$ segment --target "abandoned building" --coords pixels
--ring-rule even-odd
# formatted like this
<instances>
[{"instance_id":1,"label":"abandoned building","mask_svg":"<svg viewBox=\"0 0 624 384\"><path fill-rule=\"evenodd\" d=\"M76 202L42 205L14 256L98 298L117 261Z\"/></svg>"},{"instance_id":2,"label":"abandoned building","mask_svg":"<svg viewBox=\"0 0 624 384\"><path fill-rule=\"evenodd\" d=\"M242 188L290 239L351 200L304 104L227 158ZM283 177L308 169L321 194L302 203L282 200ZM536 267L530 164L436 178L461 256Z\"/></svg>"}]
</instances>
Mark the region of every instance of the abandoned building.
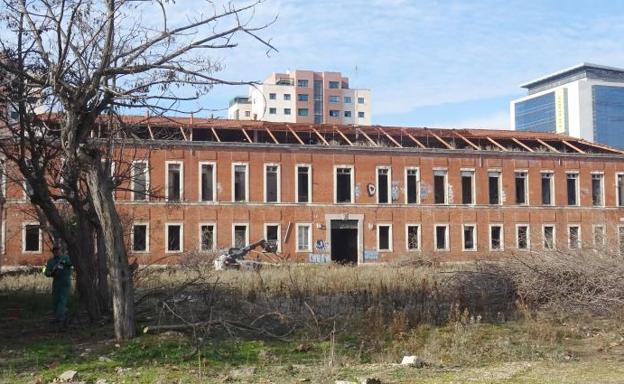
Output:
<instances>
[{"instance_id":1,"label":"abandoned building","mask_svg":"<svg viewBox=\"0 0 624 384\"><path fill-rule=\"evenodd\" d=\"M175 263L191 251L214 252L232 247L238 247L263 238L276 243L281 257L289 260L320 263L332 261L362 264L387 261L410 255L427 255L445 261L503 257L506 253L548 249L577 249L624 242L624 152L584 140L551 133L483 130L466 130L365 126L341 126L179 118L146 118L129 116L125 120L138 124L137 141L121 155L133 176L116 191L115 199L127 229L129 255L142 263ZM25 213L29 204L21 184L4 182L5 199L2 226L2 265L40 264L45 260L49 247L38 223ZM112 168L120 171L124 164Z\"/></svg>"}]
</instances>

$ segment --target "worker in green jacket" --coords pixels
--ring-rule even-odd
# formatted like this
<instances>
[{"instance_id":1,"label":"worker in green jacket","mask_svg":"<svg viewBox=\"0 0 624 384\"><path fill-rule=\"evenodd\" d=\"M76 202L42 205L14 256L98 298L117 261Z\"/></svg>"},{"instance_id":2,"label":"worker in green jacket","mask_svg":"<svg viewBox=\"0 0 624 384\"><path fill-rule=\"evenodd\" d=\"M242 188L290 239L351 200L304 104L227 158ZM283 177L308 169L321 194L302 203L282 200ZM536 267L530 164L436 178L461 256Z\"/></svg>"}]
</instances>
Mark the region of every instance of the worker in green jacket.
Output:
<instances>
[{"instance_id":1,"label":"worker in green jacket","mask_svg":"<svg viewBox=\"0 0 624 384\"><path fill-rule=\"evenodd\" d=\"M44 274L48 277L53 277L53 285L52 290L53 300L54 318L53 322L60 323L65 326L67 322L67 306L70 294L71 286L71 271L72 265L69 257L63 254L59 245L54 245L52 250L53 256L49 258L44 269Z\"/></svg>"}]
</instances>

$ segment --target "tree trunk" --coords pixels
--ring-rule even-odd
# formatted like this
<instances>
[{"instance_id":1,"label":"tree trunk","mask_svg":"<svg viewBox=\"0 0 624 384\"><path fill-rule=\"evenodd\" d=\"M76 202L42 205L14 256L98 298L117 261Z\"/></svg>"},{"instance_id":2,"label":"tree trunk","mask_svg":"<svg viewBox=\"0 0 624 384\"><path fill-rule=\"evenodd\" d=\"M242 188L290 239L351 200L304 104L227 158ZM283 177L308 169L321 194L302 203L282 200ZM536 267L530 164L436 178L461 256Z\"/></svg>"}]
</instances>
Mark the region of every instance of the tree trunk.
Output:
<instances>
[{"instance_id":1,"label":"tree trunk","mask_svg":"<svg viewBox=\"0 0 624 384\"><path fill-rule=\"evenodd\" d=\"M111 307L108 282L107 268L105 258L102 265L101 260L104 256L103 252L96 252L96 228L89 218L84 216L87 212L81 211L77 218L77 224L74 235L75 240L72 245L68 245L68 250L70 255L75 252L76 256L72 258L72 263L76 266L77 276L77 285L79 297L84 308L86 308L91 322L97 321L101 319L103 315L111 312Z\"/></svg>"},{"instance_id":2,"label":"tree trunk","mask_svg":"<svg viewBox=\"0 0 624 384\"><path fill-rule=\"evenodd\" d=\"M112 305L110 291L108 268L105 249L106 249L103 237L101 230L97 227L96 232L96 245L97 251L95 256L97 260L97 278L99 291L102 301L106 307L106 313L110 313L112 309Z\"/></svg>"},{"instance_id":3,"label":"tree trunk","mask_svg":"<svg viewBox=\"0 0 624 384\"><path fill-rule=\"evenodd\" d=\"M83 243L85 236L73 242L67 242L67 250L76 271L76 288L81 306L86 309L91 322L99 320L102 315L103 303L101 303L99 291L95 274L93 254L84 254L85 248Z\"/></svg>"},{"instance_id":4,"label":"tree trunk","mask_svg":"<svg viewBox=\"0 0 624 384\"><path fill-rule=\"evenodd\" d=\"M115 336L117 340L127 340L136 336L136 326L135 322L133 281L129 272L127 256L123 239L123 229L112 196L113 186L110 178L101 167L99 157L90 157L85 167L85 175L91 199L100 223L102 239L108 264L109 280L112 298Z\"/></svg>"}]
</instances>

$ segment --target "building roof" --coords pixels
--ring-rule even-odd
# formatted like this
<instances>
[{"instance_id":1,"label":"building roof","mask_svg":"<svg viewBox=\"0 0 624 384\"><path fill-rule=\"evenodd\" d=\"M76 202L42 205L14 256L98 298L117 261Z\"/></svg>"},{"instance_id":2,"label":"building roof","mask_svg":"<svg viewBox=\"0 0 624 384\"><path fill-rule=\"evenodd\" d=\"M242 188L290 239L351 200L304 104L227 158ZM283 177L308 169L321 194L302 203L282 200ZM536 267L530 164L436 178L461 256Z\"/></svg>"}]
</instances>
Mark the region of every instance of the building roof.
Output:
<instances>
[{"instance_id":1,"label":"building roof","mask_svg":"<svg viewBox=\"0 0 624 384\"><path fill-rule=\"evenodd\" d=\"M601 154L624 155L624 151L561 134L538 132L480 129L450 129L419 127L332 125L328 124L285 123L182 117L170 117L122 116L121 120L132 127L133 135L139 140L161 140L193 142L211 142L216 144L269 145L296 145L369 149L407 149L427 151L432 150L460 150L486 152L572 154Z\"/></svg>"},{"instance_id":2,"label":"building roof","mask_svg":"<svg viewBox=\"0 0 624 384\"><path fill-rule=\"evenodd\" d=\"M548 83L555 82L568 77L573 78L577 74L583 74L589 71L605 73L610 73L620 75L624 75L624 68L620 68L595 64L589 63L582 63L533 80L520 85L520 87L529 89Z\"/></svg>"}]
</instances>

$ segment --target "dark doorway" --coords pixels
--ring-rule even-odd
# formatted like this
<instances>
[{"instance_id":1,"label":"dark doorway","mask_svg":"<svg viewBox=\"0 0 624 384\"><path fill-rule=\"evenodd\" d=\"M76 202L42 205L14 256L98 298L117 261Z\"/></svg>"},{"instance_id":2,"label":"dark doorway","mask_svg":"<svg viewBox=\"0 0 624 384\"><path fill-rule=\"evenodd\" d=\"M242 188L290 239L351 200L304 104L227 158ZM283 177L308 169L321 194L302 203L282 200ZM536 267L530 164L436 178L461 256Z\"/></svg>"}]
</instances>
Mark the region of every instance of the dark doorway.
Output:
<instances>
[{"instance_id":1,"label":"dark doorway","mask_svg":"<svg viewBox=\"0 0 624 384\"><path fill-rule=\"evenodd\" d=\"M346 264L350 263L357 264L358 258L358 220L331 220L331 260L338 263Z\"/></svg>"}]
</instances>

